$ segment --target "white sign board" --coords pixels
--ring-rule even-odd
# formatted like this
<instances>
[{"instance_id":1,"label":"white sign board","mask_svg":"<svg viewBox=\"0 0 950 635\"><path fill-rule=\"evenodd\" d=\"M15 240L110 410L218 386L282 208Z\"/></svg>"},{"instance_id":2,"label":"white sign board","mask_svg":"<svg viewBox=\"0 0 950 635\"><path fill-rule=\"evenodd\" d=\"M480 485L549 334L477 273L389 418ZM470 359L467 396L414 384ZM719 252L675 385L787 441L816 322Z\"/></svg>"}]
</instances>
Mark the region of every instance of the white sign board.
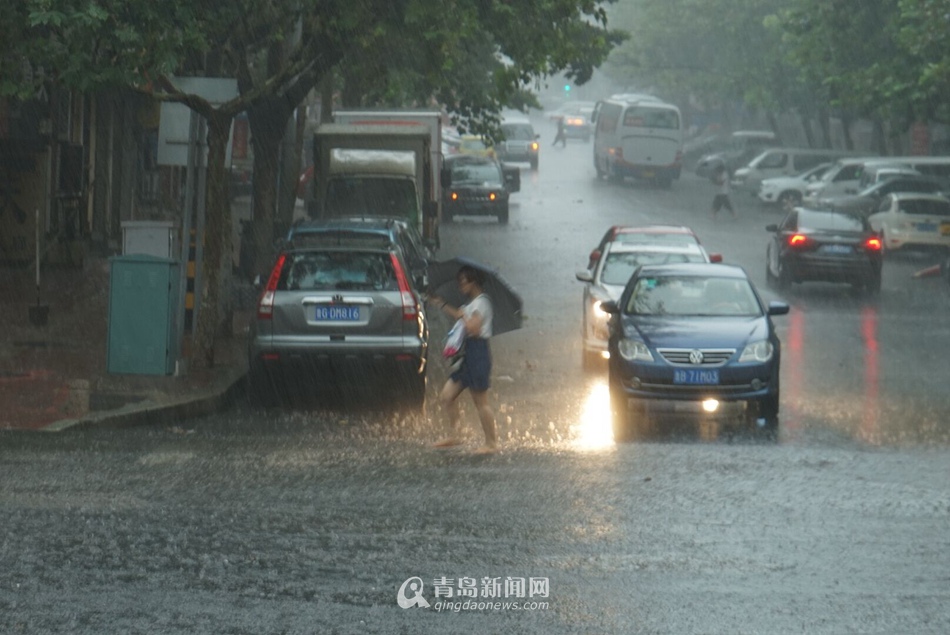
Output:
<instances>
[{"instance_id":1,"label":"white sign board","mask_svg":"<svg viewBox=\"0 0 950 635\"><path fill-rule=\"evenodd\" d=\"M161 107L157 159L158 165L187 166L191 111L187 106L179 103L162 102ZM220 78L185 77L172 79L173 83L184 93L197 95L207 100L215 107L237 97L239 93L236 79ZM225 162L230 163L231 149L231 139L229 138ZM199 139L200 144L206 154L206 139Z\"/></svg>"}]
</instances>

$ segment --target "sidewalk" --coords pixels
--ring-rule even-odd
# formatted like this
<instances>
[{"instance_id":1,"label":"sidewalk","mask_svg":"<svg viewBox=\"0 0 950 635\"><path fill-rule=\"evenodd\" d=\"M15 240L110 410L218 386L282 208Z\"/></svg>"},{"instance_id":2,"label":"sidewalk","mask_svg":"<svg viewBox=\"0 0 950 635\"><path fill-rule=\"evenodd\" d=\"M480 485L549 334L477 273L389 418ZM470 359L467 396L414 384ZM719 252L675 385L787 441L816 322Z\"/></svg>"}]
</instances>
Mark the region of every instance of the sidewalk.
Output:
<instances>
[{"instance_id":1,"label":"sidewalk","mask_svg":"<svg viewBox=\"0 0 950 635\"><path fill-rule=\"evenodd\" d=\"M135 425L173 422L184 417L198 416L222 409L244 389L242 379L246 370L246 349L245 328L252 313L244 308L235 314L233 336L221 342L216 350L216 366L211 369L191 369L181 376L117 375L106 373L109 293L109 259L88 259L83 269L50 269L42 272L40 302L50 307L46 326L32 326L28 308L37 304L34 269L0 266L0 430L55 431L78 427Z\"/></svg>"}]
</instances>

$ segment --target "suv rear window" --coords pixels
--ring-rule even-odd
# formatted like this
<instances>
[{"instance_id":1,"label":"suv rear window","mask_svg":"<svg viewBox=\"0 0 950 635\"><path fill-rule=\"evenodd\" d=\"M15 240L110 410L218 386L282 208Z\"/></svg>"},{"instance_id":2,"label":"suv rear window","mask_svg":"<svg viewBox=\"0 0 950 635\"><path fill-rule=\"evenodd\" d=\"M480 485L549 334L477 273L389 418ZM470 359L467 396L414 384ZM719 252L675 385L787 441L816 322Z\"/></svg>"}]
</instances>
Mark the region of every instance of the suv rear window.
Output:
<instances>
[{"instance_id":1,"label":"suv rear window","mask_svg":"<svg viewBox=\"0 0 950 635\"><path fill-rule=\"evenodd\" d=\"M390 254L385 252L374 252L339 250L288 253L277 286L277 290L309 290L316 291L361 289L379 291L390 291L399 290Z\"/></svg>"},{"instance_id":2,"label":"suv rear window","mask_svg":"<svg viewBox=\"0 0 950 635\"><path fill-rule=\"evenodd\" d=\"M529 141L534 139L534 132L532 126L529 124L502 124L501 128L505 136L506 140L520 140Z\"/></svg>"}]
</instances>

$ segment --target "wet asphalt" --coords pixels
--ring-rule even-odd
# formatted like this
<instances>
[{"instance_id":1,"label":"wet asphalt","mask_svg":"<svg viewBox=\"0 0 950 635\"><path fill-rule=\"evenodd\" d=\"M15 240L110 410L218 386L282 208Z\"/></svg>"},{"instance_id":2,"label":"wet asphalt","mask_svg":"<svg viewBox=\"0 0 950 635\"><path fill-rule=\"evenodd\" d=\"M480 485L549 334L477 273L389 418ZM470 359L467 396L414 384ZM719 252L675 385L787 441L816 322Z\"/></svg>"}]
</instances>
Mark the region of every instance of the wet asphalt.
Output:
<instances>
[{"instance_id":1,"label":"wet asphalt","mask_svg":"<svg viewBox=\"0 0 950 635\"><path fill-rule=\"evenodd\" d=\"M506 228L473 218L446 228L443 253L482 257L500 269L526 299L525 328L492 340L495 368L492 396L504 445L499 455L475 456L479 428L470 401L463 395L464 446L445 452L430 447L441 431L436 395L446 371L433 359L427 414L401 412L375 399L372 388L347 394L347 400L260 411L240 400L221 415L146 428L0 435L0 633L458 634L469 633L604 634L621 633L950 633L950 458L944 393L929 389L947 377L929 351L950 341L938 312L945 298L903 280L916 261L899 262L888 272L880 305L819 288L789 293L793 320L781 326L786 352L783 368L782 432L775 441L698 426L637 443L614 444L609 434L603 372L581 370L578 340L580 287L572 277L610 221L670 218L695 222L707 245L754 270L761 252L751 206L735 225L713 225L703 214L705 183L685 178L669 192L592 183L589 148L576 141L561 151L544 146L540 172L523 174L523 191Z\"/></svg>"}]
</instances>

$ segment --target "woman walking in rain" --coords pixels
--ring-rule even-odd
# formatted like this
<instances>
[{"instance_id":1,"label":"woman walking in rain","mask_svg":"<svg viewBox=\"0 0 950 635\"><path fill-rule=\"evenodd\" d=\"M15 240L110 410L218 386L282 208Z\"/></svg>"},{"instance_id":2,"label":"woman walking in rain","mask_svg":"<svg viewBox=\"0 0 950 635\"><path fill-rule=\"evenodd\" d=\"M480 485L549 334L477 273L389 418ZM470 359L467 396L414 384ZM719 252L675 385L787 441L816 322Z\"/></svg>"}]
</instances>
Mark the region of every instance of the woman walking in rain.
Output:
<instances>
[{"instance_id":1,"label":"woman walking in rain","mask_svg":"<svg viewBox=\"0 0 950 635\"><path fill-rule=\"evenodd\" d=\"M490 299L484 292L484 274L474 266L462 265L457 274L457 283L461 292L469 301L459 308L448 305L440 296L430 296L429 301L440 308L449 317L463 322L465 330L464 356L460 367L451 373L440 394L440 399L446 419L449 434L434 445L440 448L452 447L461 444L459 435L460 413L457 399L466 388L470 391L484 433L485 443L475 452L479 454L495 453L499 448L494 413L488 400L492 362L488 339L492 336L493 307Z\"/></svg>"}]
</instances>

